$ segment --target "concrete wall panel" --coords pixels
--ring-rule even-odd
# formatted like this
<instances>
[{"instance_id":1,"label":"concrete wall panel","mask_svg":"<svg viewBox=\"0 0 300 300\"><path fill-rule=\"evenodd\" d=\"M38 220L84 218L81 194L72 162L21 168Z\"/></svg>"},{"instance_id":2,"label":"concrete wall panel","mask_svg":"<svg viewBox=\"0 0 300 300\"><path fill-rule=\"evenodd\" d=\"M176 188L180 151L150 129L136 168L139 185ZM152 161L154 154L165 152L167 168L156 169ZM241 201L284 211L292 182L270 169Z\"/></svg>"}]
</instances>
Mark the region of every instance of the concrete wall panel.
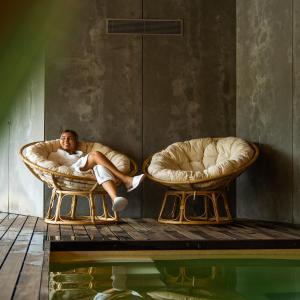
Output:
<instances>
[{"instance_id":1,"label":"concrete wall panel","mask_svg":"<svg viewBox=\"0 0 300 300\"><path fill-rule=\"evenodd\" d=\"M144 36L143 43L143 150L145 158L150 155L174 142L195 138L211 136L224 136L235 135L235 1L196 1L172 0L156 1L155 6L151 0L144 0L143 11L144 18L175 19L184 19L184 36ZM163 190L156 185L147 183L144 190L144 197L143 212L144 216L157 216L163 194Z\"/></svg>"},{"instance_id":2,"label":"concrete wall panel","mask_svg":"<svg viewBox=\"0 0 300 300\"><path fill-rule=\"evenodd\" d=\"M293 35L294 39L293 48L293 56L294 60L293 62L294 78L293 113L293 169L294 173L293 190L293 218L295 223L300 224L300 134L299 136L300 128L300 1L293 1L293 5L294 9L293 14L293 18L294 22L293 27Z\"/></svg>"},{"instance_id":3,"label":"concrete wall panel","mask_svg":"<svg viewBox=\"0 0 300 300\"><path fill-rule=\"evenodd\" d=\"M16 213L27 215L43 217L43 184L30 173L21 160L19 153L19 149L25 144L35 141L44 140L44 57L38 61L36 68L28 77L24 86L20 88L17 101L11 112L11 122L9 138L9 212Z\"/></svg>"},{"instance_id":4,"label":"concrete wall panel","mask_svg":"<svg viewBox=\"0 0 300 300\"><path fill-rule=\"evenodd\" d=\"M57 138L62 128L72 128L77 130L82 139L102 142L133 157L141 165L142 159L173 142L204 136L226 136L235 134L235 1L210 1L182 0L152 1L93 0L95 1L72 1L69 5L82 5L70 33L63 33L63 29L58 22L56 30L58 40L66 36L65 46L47 51L46 78L45 125L46 139ZM105 18L141 18L167 19L184 18L184 37L124 35L105 35ZM155 185L146 181L143 198L140 190L133 192L129 197L130 205L123 215L134 217L147 216L157 217L163 191Z\"/></svg>"},{"instance_id":5,"label":"concrete wall panel","mask_svg":"<svg viewBox=\"0 0 300 300\"><path fill-rule=\"evenodd\" d=\"M271 220L277 221L292 222L292 143L292 16L292 1L272 0L238 0L237 5L237 135L259 144L261 151L260 158L252 169L240 178L237 187L237 217Z\"/></svg>"},{"instance_id":6,"label":"concrete wall panel","mask_svg":"<svg viewBox=\"0 0 300 300\"><path fill-rule=\"evenodd\" d=\"M1 165L0 178L1 185L0 192L0 211L4 212L8 212L9 208L9 196L8 192L9 188L9 170L8 166L9 162L9 121L8 119L1 123L3 124L2 125L0 131L0 167Z\"/></svg>"},{"instance_id":7,"label":"concrete wall panel","mask_svg":"<svg viewBox=\"0 0 300 300\"><path fill-rule=\"evenodd\" d=\"M50 49L47 55L46 108L45 125L46 139L57 138L62 128L71 128L77 131L82 140L93 141L98 141L126 154L141 164L142 159L141 140L142 136L141 101L141 37L134 35L105 35L106 18L141 18L141 1L137 0L124 1L120 0L105 0L97 1L74 1L69 3L71 10L75 4L82 6L72 27L72 32L62 34L63 28L57 28L57 39L68 34L73 35L63 49ZM130 203L124 215L128 214L133 217L140 216L141 202L139 192L132 192L129 197Z\"/></svg>"}]
</instances>

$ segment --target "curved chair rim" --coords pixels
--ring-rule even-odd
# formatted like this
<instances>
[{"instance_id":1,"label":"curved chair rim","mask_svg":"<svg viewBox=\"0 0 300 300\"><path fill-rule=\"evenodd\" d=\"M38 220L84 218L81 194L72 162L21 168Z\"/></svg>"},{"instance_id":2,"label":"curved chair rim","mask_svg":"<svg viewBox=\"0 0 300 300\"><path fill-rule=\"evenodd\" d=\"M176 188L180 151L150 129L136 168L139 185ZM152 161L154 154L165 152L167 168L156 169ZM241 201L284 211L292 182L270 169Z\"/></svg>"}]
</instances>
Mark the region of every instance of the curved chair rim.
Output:
<instances>
[{"instance_id":1,"label":"curved chair rim","mask_svg":"<svg viewBox=\"0 0 300 300\"><path fill-rule=\"evenodd\" d=\"M49 173L51 175L67 178L65 179L74 179L78 180L95 182L96 184L96 179L89 177L73 175L71 175L55 171L42 167L34 163L25 157L23 153L24 149L32 145L45 142L46 141L38 141L30 143L29 143L21 147L22 148L18 151L24 163L28 165L33 168L37 169L45 173ZM138 168L136 163L133 159L129 158L130 162L131 167L132 165L132 171L131 169L129 175L133 175L136 174Z\"/></svg>"},{"instance_id":2,"label":"curved chair rim","mask_svg":"<svg viewBox=\"0 0 300 300\"><path fill-rule=\"evenodd\" d=\"M228 174L224 175L220 175L208 178L186 181L174 181L162 180L154 177L148 173L148 167L152 158L154 154L150 156L144 160L142 168L143 172L147 177L153 181L160 183L164 185L174 185L179 184L177 185L188 184L193 184L204 183L220 179L223 179L233 177L233 179L235 175L239 175L242 172L257 160L259 153L259 148L253 143L247 141L248 144L253 148L254 152L254 154L251 160L250 160L245 164L239 168Z\"/></svg>"}]
</instances>

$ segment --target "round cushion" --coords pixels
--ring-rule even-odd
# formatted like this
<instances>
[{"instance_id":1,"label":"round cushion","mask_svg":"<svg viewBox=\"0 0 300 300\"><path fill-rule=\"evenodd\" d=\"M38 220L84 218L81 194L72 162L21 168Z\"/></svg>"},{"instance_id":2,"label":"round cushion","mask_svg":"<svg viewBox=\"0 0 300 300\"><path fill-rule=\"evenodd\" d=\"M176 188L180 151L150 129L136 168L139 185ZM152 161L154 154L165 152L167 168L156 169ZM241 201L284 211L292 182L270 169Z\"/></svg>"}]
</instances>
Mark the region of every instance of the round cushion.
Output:
<instances>
[{"instance_id":1,"label":"round cushion","mask_svg":"<svg viewBox=\"0 0 300 300\"><path fill-rule=\"evenodd\" d=\"M35 164L48 170L55 171L64 174L69 175L95 177L91 172L78 172L66 166L62 166L57 163L53 161L47 160L51 152L56 152L60 146L59 139L42 142L38 142L26 148L24 152L24 156L30 161ZM98 151L105 155L116 167L116 168L122 172L127 173L130 171L130 159L125 155L113 150L106 146L99 143L79 142L78 149L79 150L86 154L92 151Z\"/></svg>"},{"instance_id":2,"label":"round cushion","mask_svg":"<svg viewBox=\"0 0 300 300\"><path fill-rule=\"evenodd\" d=\"M249 162L255 154L253 148L245 141L239 138L233 137L226 137L224 138L207 138L195 139L183 142L179 142L172 144L165 149L153 155L148 170L150 175L157 179L170 182L183 182L202 180L224 175L228 175L237 170Z\"/></svg>"}]
</instances>

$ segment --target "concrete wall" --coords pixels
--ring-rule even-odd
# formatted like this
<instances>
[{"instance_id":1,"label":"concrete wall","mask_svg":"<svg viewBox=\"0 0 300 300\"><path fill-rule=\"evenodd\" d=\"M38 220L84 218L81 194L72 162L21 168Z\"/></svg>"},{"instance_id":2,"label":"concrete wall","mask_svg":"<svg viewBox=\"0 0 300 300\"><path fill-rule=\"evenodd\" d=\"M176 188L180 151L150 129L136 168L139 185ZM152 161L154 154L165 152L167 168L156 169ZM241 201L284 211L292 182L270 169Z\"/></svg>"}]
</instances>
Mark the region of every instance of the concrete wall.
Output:
<instances>
[{"instance_id":1,"label":"concrete wall","mask_svg":"<svg viewBox=\"0 0 300 300\"><path fill-rule=\"evenodd\" d=\"M177 0L158 0L154 2L149 0L104 0L82 1L69 1L69 6L78 5L80 9L70 31L66 33L60 23L56 24L56 39L65 43L61 49L48 49L46 60L45 139L57 138L62 128L74 128L83 139L102 142L132 157L141 165L143 160L149 155L173 142L204 136L220 136L235 135L235 1ZM109 18L143 18L184 19L184 37L123 35L105 35L105 19ZM136 191L130 194L130 205L123 215L134 217L147 216L157 216L164 190L149 182L145 182L144 191Z\"/></svg>"},{"instance_id":2,"label":"concrete wall","mask_svg":"<svg viewBox=\"0 0 300 300\"><path fill-rule=\"evenodd\" d=\"M299 185L300 173L299 169L300 147L299 133L300 125L299 118L300 112L299 99L300 83L299 62L300 46L299 33L300 5L299 1L267 0L237 0L237 135L255 142L259 144L261 151L260 159L247 174L242 176L238 182L237 189L237 213L238 217L279 221L294 223L300 223L300 194Z\"/></svg>"},{"instance_id":3,"label":"concrete wall","mask_svg":"<svg viewBox=\"0 0 300 300\"><path fill-rule=\"evenodd\" d=\"M145 36L143 40L143 154L145 158L172 143L198 137L235 135L235 1L177 0L158 1L154 6L152 0L146 0L144 4L144 18L166 18L173 19L182 18L184 22L184 37L159 37ZM148 182L144 189L143 216L157 216L157 212L161 204L163 189L152 183Z\"/></svg>"},{"instance_id":4,"label":"concrete wall","mask_svg":"<svg viewBox=\"0 0 300 300\"><path fill-rule=\"evenodd\" d=\"M19 150L23 145L33 141L44 139L44 57L37 61L36 67L18 90L14 105L1 132L0 138L1 142L0 156L1 170L1 178L0 211L37 216L43 216L43 184L34 177L21 161L19 154Z\"/></svg>"},{"instance_id":5,"label":"concrete wall","mask_svg":"<svg viewBox=\"0 0 300 300\"><path fill-rule=\"evenodd\" d=\"M292 114L293 124L293 185L293 218L295 223L300 223L300 158L300 134L299 136L300 128L300 2L294 0L293 3L293 104L292 108L293 116Z\"/></svg>"}]
</instances>

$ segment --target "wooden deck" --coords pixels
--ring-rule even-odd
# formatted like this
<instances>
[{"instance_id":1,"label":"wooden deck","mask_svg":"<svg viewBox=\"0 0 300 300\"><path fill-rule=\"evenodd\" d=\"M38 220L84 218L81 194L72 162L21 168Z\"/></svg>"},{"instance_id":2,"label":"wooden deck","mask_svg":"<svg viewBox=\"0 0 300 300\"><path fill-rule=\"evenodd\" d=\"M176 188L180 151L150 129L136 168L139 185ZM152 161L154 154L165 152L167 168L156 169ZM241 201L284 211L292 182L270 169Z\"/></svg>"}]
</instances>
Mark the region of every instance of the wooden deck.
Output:
<instances>
[{"instance_id":1,"label":"wooden deck","mask_svg":"<svg viewBox=\"0 0 300 300\"><path fill-rule=\"evenodd\" d=\"M13 299L48 299L48 271L49 255L51 243L59 248L65 240L69 246L71 241L84 246L87 241L89 246L94 245L106 245L110 242L125 242L127 247L146 244L151 241L167 241L168 245L181 241L192 241L210 249L224 245L234 246L239 245L246 248L252 245L254 249L257 245L261 248L265 245L269 248L287 248L300 249L300 227L296 226L266 222L238 221L232 224L219 226L181 225L160 225L153 219L124 219L122 224L108 226L100 225L77 226L57 225L47 225L41 218L12 214L0 213L0 300ZM72 243L72 248L77 244Z\"/></svg>"}]
</instances>

